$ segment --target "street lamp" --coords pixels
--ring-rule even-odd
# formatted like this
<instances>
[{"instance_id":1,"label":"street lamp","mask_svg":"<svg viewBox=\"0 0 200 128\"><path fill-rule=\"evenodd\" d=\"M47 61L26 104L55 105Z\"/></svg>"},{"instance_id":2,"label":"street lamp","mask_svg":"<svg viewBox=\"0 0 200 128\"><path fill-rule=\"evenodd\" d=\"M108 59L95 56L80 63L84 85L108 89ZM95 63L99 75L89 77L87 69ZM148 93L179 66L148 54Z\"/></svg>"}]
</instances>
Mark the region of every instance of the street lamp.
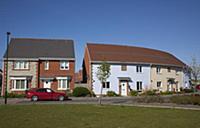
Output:
<instances>
[{"instance_id":1,"label":"street lamp","mask_svg":"<svg viewBox=\"0 0 200 128\"><path fill-rule=\"evenodd\" d=\"M11 33L9 32L7 32L7 49L6 53L7 51L6 56L6 80L5 93L5 104L7 104L7 93L8 79L8 59L9 49L8 51L9 43L9 38Z\"/></svg>"}]
</instances>

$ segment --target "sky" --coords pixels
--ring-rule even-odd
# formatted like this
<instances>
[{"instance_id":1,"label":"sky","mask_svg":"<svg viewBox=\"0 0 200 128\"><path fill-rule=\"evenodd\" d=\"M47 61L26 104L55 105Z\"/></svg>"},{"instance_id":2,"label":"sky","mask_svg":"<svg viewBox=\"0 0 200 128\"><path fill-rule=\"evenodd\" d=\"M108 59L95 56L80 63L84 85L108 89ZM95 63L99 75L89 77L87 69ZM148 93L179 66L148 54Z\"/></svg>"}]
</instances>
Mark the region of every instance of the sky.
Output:
<instances>
[{"instance_id":1,"label":"sky","mask_svg":"<svg viewBox=\"0 0 200 128\"><path fill-rule=\"evenodd\" d=\"M76 72L80 69L83 61L84 49L86 43L94 43L115 44L135 46L151 48L170 52L185 63L190 65L192 57L195 57L199 62L200 58L200 0L0 0L0 57L2 57L6 49L6 32L11 32L11 37L18 38L34 38L57 39L73 39L75 43L76 65Z\"/></svg>"}]
</instances>

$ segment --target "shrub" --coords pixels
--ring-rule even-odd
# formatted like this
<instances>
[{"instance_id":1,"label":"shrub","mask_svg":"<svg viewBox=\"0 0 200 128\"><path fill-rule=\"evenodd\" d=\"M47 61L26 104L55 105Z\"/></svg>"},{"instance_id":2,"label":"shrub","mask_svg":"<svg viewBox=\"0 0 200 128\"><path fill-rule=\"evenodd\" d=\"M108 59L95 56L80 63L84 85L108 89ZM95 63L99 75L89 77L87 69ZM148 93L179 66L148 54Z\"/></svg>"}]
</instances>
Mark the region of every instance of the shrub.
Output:
<instances>
[{"instance_id":1,"label":"shrub","mask_svg":"<svg viewBox=\"0 0 200 128\"><path fill-rule=\"evenodd\" d=\"M7 98L24 98L25 96L25 94L18 94L12 93L8 93L7 96Z\"/></svg>"},{"instance_id":2,"label":"shrub","mask_svg":"<svg viewBox=\"0 0 200 128\"><path fill-rule=\"evenodd\" d=\"M89 90L87 88L83 87L76 87L73 91L73 96L78 97L82 97L91 96L91 94Z\"/></svg>"},{"instance_id":3,"label":"shrub","mask_svg":"<svg viewBox=\"0 0 200 128\"><path fill-rule=\"evenodd\" d=\"M137 96L138 95L138 91L132 90L130 92L131 97L132 96Z\"/></svg>"},{"instance_id":4,"label":"shrub","mask_svg":"<svg viewBox=\"0 0 200 128\"><path fill-rule=\"evenodd\" d=\"M173 93L174 92L167 91L166 92L162 92L159 94L164 95L172 95Z\"/></svg>"},{"instance_id":5,"label":"shrub","mask_svg":"<svg viewBox=\"0 0 200 128\"><path fill-rule=\"evenodd\" d=\"M200 96L174 96L170 98L170 99L172 103L181 104L187 104L200 105Z\"/></svg>"},{"instance_id":6,"label":"shrub","mask_svg":"<svg viewBox=\"0 0 200 128\"><path fill-rule=\"evenodd\" d=\"M184 89L182 90L186 93L190 93L194 92L193 89Z\"/></svg>"},{"instance_id":7,"label":"shrub","mask_svg":"<svg viewBox=\"0 0 200 128\"><path fill-rule=\"evenodd\" d=\"M164 99L162 97L158 96L152 96L150 97L142 97L137 99L137 102L142 103L164 103Z\"/></svg>"},{"instance_id":8,"label":"shrub","mask_svg":"<svg viewBox=\"0 0 200 128\"><path fill-rule=\"evenodd\" d=\"M107 96L112 97L114 96L118 96L118 94L117 94L113 91L107 91Z\"/></svg>"},{"instance_id":9,"label":"shrub","mask_svg":"<svg viewBox=\"0 0 200 128\"><path fill-rule=\"evenodd\" d=\"M143 93L140 95L147 95L151 96L156 95L156 90L148 90Z\"/></svg>"}]
</instances>

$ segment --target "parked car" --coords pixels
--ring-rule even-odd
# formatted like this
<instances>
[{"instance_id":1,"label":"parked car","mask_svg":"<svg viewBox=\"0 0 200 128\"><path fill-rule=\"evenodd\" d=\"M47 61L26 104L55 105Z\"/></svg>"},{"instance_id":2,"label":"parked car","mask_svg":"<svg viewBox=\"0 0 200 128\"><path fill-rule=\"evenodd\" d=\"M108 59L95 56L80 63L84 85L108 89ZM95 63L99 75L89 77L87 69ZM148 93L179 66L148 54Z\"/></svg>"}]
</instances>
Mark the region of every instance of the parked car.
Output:
<instances>
[{"instance_id":1,"label":"parked car","mask_svg":"<svg viewBox=\"0 0 200 128\"><path fill-rule=\"evenodd\" d=\"M49 88L36 88L28 90L26 92L26 97L31 99L32 101L45 100L56 100L63 101L63 100L68 98L67 95L67 94L59 92L56 92Z\"/></svg>"}]
</instances>

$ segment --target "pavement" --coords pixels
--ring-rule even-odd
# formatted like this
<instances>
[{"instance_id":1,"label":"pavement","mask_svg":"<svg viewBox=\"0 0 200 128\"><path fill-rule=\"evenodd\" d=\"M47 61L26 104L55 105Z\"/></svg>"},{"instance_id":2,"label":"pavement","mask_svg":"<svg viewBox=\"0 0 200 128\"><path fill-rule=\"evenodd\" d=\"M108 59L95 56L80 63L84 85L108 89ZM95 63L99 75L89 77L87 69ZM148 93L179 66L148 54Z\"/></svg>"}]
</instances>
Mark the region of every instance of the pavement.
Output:
<instances>
[{"instance_id":1,"label":"pavement","mask_svg":"<svg viewBox=\"0 0 200 128\"><path fill-rule=\"evenodd\" d=\"M160 108L177 109L198 110L200 110L200 106L196 105L181 105L170 103L140 103L134 102L134 99L137 97L103 97L102 100L102 104L105 105L113 105L128 106L143 107ZM42 104L98 104L98 98L94 97L71 97L67 100L63 101L40 101L34 102L29 100L31 99L21 98L8 98L7 103L10 105L25 105ZM0 105L4 105L4 99L2 98L0 98Z\"/></svg>"}]
</instances>

